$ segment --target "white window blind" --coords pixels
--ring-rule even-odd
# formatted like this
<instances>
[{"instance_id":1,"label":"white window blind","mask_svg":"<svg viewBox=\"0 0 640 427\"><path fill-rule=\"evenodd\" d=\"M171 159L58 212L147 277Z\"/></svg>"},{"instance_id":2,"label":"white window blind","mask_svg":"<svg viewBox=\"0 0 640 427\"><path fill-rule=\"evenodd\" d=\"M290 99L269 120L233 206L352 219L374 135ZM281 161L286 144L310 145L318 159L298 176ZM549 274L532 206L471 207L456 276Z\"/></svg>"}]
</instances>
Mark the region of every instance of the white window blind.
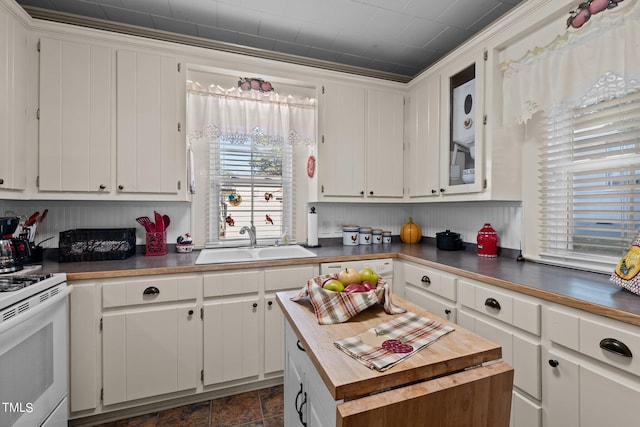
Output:
<instances>
[{"instance_id":1,"label":"white window blind","mask_svg":"<svg viewBox=\"0 0 640 427\"><path fill-rule=\"evenodd\" d=\"M586 103L578 107L548 114L543 126L544 143L541 148L539 176L540 184L540 250L543 258L588 264L593 261L615 264L625 252L640 229L640 92L636 90L610 100Z\"/></svg>"},{"instance_id":2,"label":"white window blind","mask_svg":"<svg viewBox=\"0 0 640 427\"><path fill-rule=\"evenodd\" d=\"M290 236L295 232L293 221L293 146L288 144L276 144L262 143L261 138L250 135L236 135L232 137L221 137L210 146L210 164L212 188L210 194L210 212L218 212L215 216L218 230L218 238L212 240L227 241L237 239L247 240L247 235L240 235L239 231L244 226L248 226L253 222L259 239L280 239L285 232Z\"/></svg>"}]
</instances>

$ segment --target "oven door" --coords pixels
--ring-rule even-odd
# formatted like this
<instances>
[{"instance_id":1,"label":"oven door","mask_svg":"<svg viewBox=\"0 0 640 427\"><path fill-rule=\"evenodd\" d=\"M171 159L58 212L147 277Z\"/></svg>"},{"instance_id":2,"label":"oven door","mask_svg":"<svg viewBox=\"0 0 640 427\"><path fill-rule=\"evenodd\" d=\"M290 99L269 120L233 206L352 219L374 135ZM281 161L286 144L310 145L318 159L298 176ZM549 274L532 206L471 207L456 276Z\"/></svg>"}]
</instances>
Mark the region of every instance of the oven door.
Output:
<instances>
[{"instance_id":1,"label":"oven door","mask_svg":"<svg viewBox=\"0 0 640 427\"><path fill-rule=\"evenodd\" d=\"M68 385L67 366L67 317L66 308L68 290L63 292L11 319L0 324L0 426L40 426L66 397Z\"/></svg>"}]
</instances>

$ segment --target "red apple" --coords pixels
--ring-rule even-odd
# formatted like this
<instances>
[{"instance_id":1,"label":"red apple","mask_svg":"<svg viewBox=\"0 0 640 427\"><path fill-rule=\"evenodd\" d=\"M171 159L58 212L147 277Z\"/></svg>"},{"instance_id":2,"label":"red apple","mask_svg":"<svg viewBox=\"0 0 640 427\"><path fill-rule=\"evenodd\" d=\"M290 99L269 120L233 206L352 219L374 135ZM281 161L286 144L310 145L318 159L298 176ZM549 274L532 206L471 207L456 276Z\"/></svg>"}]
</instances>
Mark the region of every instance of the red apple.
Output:
<instances>
[{"instance_id":1,"label":"red apple","mask_svg":"<svg viewBox=\"0 0 640 427\"><path fill-rule=\"evenodd\" d=\"M365 291L369 291L374 290L376 289L376 285L371 282L367 281L365 281L360 284L365 288Z\"/></svg>"},{"instance_id":2,"label":"red apple","mask_svg":"<svg viewBox=\"0 0 640 427\"><path fill-rule=\"evenodd\" d=\"M344 290L344 292L350 293L361 292L366 292L366 288L361 284L357 283L354 283L347 285Z\"/></svg>"}]
</instances>

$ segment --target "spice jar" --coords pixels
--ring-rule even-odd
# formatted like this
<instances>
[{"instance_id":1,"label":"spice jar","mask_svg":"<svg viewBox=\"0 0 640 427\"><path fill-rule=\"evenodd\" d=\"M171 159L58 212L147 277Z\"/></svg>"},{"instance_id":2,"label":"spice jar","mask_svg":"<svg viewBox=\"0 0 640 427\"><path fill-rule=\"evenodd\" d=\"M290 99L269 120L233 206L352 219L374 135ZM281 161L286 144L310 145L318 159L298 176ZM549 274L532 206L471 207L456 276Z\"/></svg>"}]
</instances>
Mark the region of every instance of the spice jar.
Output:
<instances>
[{"instance_id":1,"label":"spice jar","mask_svg":"<svg viewBox=\"0 0 640 427\"><path fill-rule=\"evenodd\" d=\"M477 237L478 255L484 257L497 257L498 251L498 236L495 230L491 227L490 223L485 223L481 230L478 233Z\"/></svg>"}]
</instances>

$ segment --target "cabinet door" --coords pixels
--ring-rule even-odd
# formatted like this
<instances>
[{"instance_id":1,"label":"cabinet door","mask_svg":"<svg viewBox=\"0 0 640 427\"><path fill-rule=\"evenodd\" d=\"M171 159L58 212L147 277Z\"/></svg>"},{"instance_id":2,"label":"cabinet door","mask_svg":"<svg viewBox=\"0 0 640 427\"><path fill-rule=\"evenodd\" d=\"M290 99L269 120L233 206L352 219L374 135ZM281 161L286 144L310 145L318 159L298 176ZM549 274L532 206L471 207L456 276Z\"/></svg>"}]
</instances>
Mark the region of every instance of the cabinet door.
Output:
<instances>
[{"instance_id":1,"label":"cabinet door","mask_svg":"<svg viewBox=\"0 0 640 427\"><path fill-rule=\"evenodd\" d=\"M179 93L184 93L185 88L181 76L177 59L149 53L123 50L117 50L117 190L121 192L144 193L177 193L180 180L178 162L179 155L186 156L186 150L179 148L180 134Z\"/></svg>"},{"instance_id":2,"label":"cabinet door","mask_svg":"<svg viewBox=\"0 0 640 427\"><path fill-rule=\"evenodd\" d=\"M110 48L83 43L42 38L40 42L40 92L39 191L92 192L109 191L111 168L112 80L112 52Z\"/></svg>"},{"instance_id":3,"label":"cabinet door","mask_svg":"<svg viewBox=\"0 0 640 427\"><path fill-rule=\"evenodd\" d=\"M0 190L25 190L26 184L27 101L28 97L28 53L27 46L28 30L24 27L7 12L0 10Z\"/></svg>"},{"instance_id":4,"label":"cabinet door","mask_svg":"<svg viewBox=\"0 0 640 427\"><path fill-rule=\"evenodd\" d=\"M318 166L318 182L320 186L320 193L322 197L340 196L363 197L365 188L364 178L365 174L365 89L361 87L333 83L324 86L321 98L323 104L322 109L323 114L321 123L322 135L319 151Z\"/></svg>"},{"instance_id":5,"label":"cabinet door","mask_svg":"<svg viewBox=\"0 0 640 427\"><path fill-rule=\"evenodd\" d=\"M442 69L441 81L442 85L441 110L440 181L445 195L450 194L477 192L482 191L484 179L483 163L484 147L484 74L485 62L482 52L469 55L462 55L448 64ZM465 176L465 171L473 172L473 176L469 175Z\"/></svg>"},{"instance_id":6,"label":"cabinet door","mask_svg":"<svg viewBox=\"0 0 640 427\"><path fill-rule=\"evenodd\" d=\"M367 94L367 124L366 147L366 197L403 197L404 134L404 97L402 93L373 89L368 89Z\"/></svg>"},{"instance_id":7,"label":"cabinet door","mask_svg":"<svg viewBox=\"0 0 640 427\"><path fill-rule=\"evenodd\" d=\"M193 304L177 307L162 307L105 314L103 318L103 381L105 405L189 389L196 387L198 378L197 355L198 346L197 333L198 322Z\"/></svg>"},{"instance_id":8,"label":"cabinet door","mask_svg":"<svg viewBox=\"0 0 640 427\"><path fill-rule=\"evenodd\" d=\"M410 105L411 122L411 140L409 152L409 197L437 196L441 194L440 177L440 128L441 124L440 113L440 75L436 73L431 73L412 90Z\"/></svg>"},{"instance_id":9,"label":"cabinet door","mask_svg":"<svg viewBox=\"0 0 640 427\"><path fill-rule=\"evenodd\" d=\"M245 378L256 377L259 373L261 352L260 347L260 318L262 313L257 296L237 299L212 302L204 302L204 385L208 385Z\"/></svg>"}]
</instances>

